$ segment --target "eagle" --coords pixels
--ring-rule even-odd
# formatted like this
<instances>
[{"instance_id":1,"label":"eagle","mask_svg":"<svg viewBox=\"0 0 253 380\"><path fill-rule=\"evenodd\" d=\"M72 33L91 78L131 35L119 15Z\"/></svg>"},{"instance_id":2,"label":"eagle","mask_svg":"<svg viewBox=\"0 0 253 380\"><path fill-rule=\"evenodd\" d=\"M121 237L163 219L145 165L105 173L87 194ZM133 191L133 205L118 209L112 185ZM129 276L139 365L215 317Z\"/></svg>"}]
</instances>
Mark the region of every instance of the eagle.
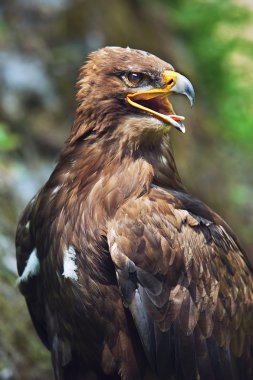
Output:
<instances>
[{"instance_id":1,"label":"eagle","mask_svg":"<svg viewBox=\"0 0 253 380\"><path fill-rule=\"evenodd\" d=\"M16 248L19 288L25 298L30 315L38 335L51 354L55 380L253 380L253 273L249 259L229 226L206 205L187 192L177 171L170 144L170 129L184 130L184 117L176 114L169 99L172 93L184 94L193 105L194 91L191 82L166 62L145 51L118 47L106 47L91 53L81 70L77 85L77 106L72 128L55 168L49 179L25 209L17 227Z\"/></svg>"}]
</instances>

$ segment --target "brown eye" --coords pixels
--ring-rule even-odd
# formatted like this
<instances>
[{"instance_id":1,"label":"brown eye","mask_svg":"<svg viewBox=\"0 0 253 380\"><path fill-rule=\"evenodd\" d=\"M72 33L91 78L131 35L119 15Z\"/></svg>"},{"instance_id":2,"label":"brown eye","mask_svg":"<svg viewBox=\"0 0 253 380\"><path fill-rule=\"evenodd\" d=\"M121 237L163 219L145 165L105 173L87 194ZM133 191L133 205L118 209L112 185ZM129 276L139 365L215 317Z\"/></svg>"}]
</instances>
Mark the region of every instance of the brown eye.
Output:
<instances>
[{"instance_id":1,"label":"brown eye","mask_svg":"<svg viewBox=\"0 0 253 380\"><path fill-rule=\"evenodd\" d=\"M140 73L138 73L130 72L129 74L128 72L127 78L130 83L135 86L137 86L142 82L144 78L144 74Z\"/></svg>"}]
</instances>

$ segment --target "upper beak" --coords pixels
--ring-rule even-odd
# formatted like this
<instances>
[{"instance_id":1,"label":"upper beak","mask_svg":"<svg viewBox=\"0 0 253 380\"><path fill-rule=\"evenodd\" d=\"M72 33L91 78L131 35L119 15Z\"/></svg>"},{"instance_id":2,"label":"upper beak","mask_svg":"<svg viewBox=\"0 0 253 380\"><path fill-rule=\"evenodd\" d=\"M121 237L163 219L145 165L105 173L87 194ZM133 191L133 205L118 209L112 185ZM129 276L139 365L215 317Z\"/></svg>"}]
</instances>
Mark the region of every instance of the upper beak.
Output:
<instances>
[{"instance_id":1,"label":"upper beak","mask_svg":"<svg viewBox=\"0 0 253 380\"><path fill-rule=\"evenodd\" d=\"M192 85L190 81L184 76L183 75L171 70L165 70L163 73L163 78L165 82L169 88L169 92L180 93L178 94L186 95L190 102L190 103L192 107L195 101L195 93Z\"/></svg>"},{"instance_id":2,"label":"upper beak","mask_svg":"<svg viewBox=\"0 0 253 380\"><path fill-rule=\"evenodd\" d=\"M195 96L194 90L192 85L190 81L184 76L174 71L170 70L164 70L162 75L164 84L164 87L160 88L154 88L150 90L142 91L137 92L128 94L126 98L127 102L132 106L139 109L149 113L153 116L162 120L173 126L182 132L185 132L185 127L182 122L185 118L182 116L176 115L171 104L168 99L168 95L172 93L177 93L181 94L186 95L190 102L191 106L194 104Z\"/></svg>"}]
</instances>

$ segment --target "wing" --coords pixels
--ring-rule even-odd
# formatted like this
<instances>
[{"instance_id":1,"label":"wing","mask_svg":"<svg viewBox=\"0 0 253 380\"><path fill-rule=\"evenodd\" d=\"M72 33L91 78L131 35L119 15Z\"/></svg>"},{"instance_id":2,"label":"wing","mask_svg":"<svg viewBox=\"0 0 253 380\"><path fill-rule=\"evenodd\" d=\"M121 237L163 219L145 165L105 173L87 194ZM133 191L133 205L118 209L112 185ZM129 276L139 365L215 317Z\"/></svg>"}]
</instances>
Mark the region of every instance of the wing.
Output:
<instances>
[{"instance_id":1,"label":"wing","mask_svg":"<svg viewBox=\"0 0 253 380\"><path fill-rule=\"evenodd\" d=\"M43 343L51 352L55 376L56 380L65 379L72 377L78 379L80 369L72 356L69 344L60 337L58 333L58 329L57 320L50 311L44 296L43 287L43 280L41 272L41 262L38 257L33 234L33 221L36 210L36 197L27 206L18 224L16 236L16 250L17 266L19 277L18 282L21 293L24 295L32 321L38 335Z\"/></svg>"},{"instance_id":2,"label":"wing","mask_svg":"<svg viewBox=\"0 0 253 380\"><path fill-rule=\"evenodd\" d=\"M109 225L108 239L111 256L116 268L119 285L125 305L129 308L141 339L144 350L152 368L157 372L159 379L168 379L170 375L179 380L200 379L204 380L233 379L252 379L253 311L253 276L245 255L240 249L232 233L223 221L202 203L183 193L172 192L168 193L158 188L153 188L150 193L138 199L132 199L119 209L114 219Z\"/></svg>"},{"instance_id":3,"label":"wing","mask_svg":"<svg viewBox=\"0 0 253 380\"><path fill-rule=\"evenodd\" d=\"M20 290L25 297L28 308L35 328L40 338L46 347L50 350L50 347L45 320L45 308L40 283L41 278L40 273L40 266L34 241L32 234L32 217L33 207L35 199L32 199L24 211L17 228L16 239L16 250L17 266L19 277L18 281Z\"/></svg>"}]
</instances>

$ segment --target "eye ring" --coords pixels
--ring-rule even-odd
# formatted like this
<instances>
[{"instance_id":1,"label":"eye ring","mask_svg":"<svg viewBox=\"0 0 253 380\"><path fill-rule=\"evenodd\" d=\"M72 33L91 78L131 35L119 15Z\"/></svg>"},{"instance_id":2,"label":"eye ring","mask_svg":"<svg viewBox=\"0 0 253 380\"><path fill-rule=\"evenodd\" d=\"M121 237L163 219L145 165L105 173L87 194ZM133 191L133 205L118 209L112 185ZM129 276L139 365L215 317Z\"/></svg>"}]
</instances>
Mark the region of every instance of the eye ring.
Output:
<instances>
[{"instance_id":1,"label":"eye ring","mask_svg":"<svg viewBox=\"0 0 253 380\"><path fill-rule=\"evenodd\" d=\"M129 72L127 75L127 79L130 84L135 87L136 87L142 83L145 77L146 76L142 73L136 72Z\"/></svg>"}]
</instances>

